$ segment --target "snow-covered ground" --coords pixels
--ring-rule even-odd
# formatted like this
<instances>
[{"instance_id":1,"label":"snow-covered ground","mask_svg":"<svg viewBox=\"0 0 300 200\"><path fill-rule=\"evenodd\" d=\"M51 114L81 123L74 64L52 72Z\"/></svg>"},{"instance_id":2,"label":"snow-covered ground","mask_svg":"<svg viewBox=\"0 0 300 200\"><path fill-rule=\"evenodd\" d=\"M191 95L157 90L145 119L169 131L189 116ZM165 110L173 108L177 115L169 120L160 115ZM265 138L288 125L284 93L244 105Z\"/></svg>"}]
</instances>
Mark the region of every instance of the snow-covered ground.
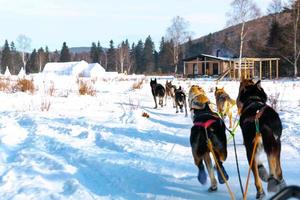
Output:
<instances>
[{"instance_id":1,"label":"snow-covered ground","mask_svg":"<svg viewBox=\"0 0 300 200\"><path fill-rule=\"evenodd\" d=\"M99 81L94 84L97 89L96 96L80 96L76 90L75 80L65 79L56 79L50 84L41 77L35 77L35 83L39 86L39 90L33 95L19 92L11 93L0 92L0 193L1 199L34 199L38 200L57 199L72 199L76 200L103 199L230 199L225 185L220 185L216 193L207 193L208 185L200 185L196 178L197 169L194 165L189 142L190 129L192 125L191 117L184 117L183 113L176 114L169 98L166 107L155 109L148 80L144 83L141 89L132 90L133 80L113 80ZM262 85L268 95L279 95L278 110L284 127L282 139L282 160L283 174L288 185L300 185L300 81L263 81ZM237 199L241 199L242 195L239 187L232 141L228 145L228 151L229 155L224 165L230 177L229 183ZM213 92L217 82L210 80L178 80L174 79L173 83L180 85L187 91L192 84L198 84L206 89L211 101L215 101ZM248 167L239 127L236 135L237 147L243 184L245 184ZM232 98L236 98L239 83L232 81L223 81L218 83L219 88L223 85ZM256 191L251 177L248 199L254 199ZM46 95L47 87L52 84L56 90L53 96ZM49 111L41 111L42 102L50 103ZM142 117L143 112L149 113L149 118ZM165 84L165 79L159 79L158 82ZM268 198L273 195L267 194ZM266 192L266 183L264 187Z\"/></svg>"}]
</instances>

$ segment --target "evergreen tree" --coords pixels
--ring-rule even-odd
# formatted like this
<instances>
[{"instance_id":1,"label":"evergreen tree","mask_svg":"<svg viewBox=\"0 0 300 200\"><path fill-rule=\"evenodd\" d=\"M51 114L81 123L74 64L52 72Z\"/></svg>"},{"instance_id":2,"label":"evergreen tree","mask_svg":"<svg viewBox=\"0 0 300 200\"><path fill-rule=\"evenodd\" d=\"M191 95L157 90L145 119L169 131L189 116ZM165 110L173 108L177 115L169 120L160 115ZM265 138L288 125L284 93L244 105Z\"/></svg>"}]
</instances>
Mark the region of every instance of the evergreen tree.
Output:
<instances>
[{"instance_id":1,"label":"evergreen tree","mask_svg":"<svg viewBox=\"0 0 300 200\"><path fill-rule=\"evenodd\" d=\"M97 46L98 60L97 62L101 64L106 62L104 62L105 56L105 52L103 50L102 46L101 46L99 41L98 40Z\"/></svg>"},{"instance_id":2,"label":"evergreen tree","mask_svg":"<svg viewBox=\"0 0 300 200\"><path fill-rule=\"evenodd\" d=\"M36 51L36 49L34 49L30 56L29 60L26 64L26 72L29 73L38 73L39 71L38 55Z\"/></svg>"},{"instance_id":3,"label":"evergreen tree","mask_svg":"<svg viewBox=\"0 0 300 200\"><path fill-rule=\"evenodd\" d=\"M172 41L165 41L164 37L162 37L160 44L159 52L158 57L158 71L165 73L169 73L174 71L173 63L173 59L172 48L173 46Z\"/></svg>"},{"instance_id":4,"label":"evergreen tree","mask_svg":"<svg viewBox=\"0 0 300 200\"><path fill-rule=\"evenodd\" d=\"M45 49L45 63L51 62L50 61L50 55L48 46L46 46Z\"/></svg>"},{"instance_id":5,"label":"evergreen tree","mask_svg":"<svg viewBox=\"0 0 300 200\"><path fill-rule=\"evenodd\" d=\"M136 73L142 73L144 72L143 63L143 53L144 45L142 41L143 40L139 40L137 44L134 49L134 53L135 59L134 57L135 61Z\"/></svg>"},{"instance_id":6,"label":"evergreen tree","mask_svg":"<svg viewBox=\"0 0 300 200\"><path fill-rule=\"evenodd\" d=\"M144 64L143 68L144 72L154 72L154 66L155 68L154 59L154 44L150 36L148 36L145 41L145 43L143 53L143 58Z\"/></svg>"},{"instance_id":7,"label":"evergreen tree","mask_svg":"<svg viewBox=\"0 0 300 200\"><path fill-rule=\"evenodd\" d=\"M116 66L116 51L115 49L113 40L110 40L110 46L107 52L107 70L110 71L117 71L116 68L117 64Z\"/></svg>"},{"instance_id":8,"label":"evergreen tree","mask_svg":"<svg viewBox=\"0 0 300 200\"><path fill-rule=\"evenodd\" d=\"M38 68L39 70L37 71L42 72L44 68L44 67L48 61L47 59L47 55L43 48L42 47L38 50L37 54Z\"/></svg>"},{"instance_id":9,"label":"evergreen tree","mask_svg":"<svg viewBox=\"0 0 300 200\"><path fill-rule=\"evenodd\" d=\"M67 47L66 42L64 42L61 50L60 57L60 62L67 62L71 61L71 57L68 46Z\"/></svg>"},{"instance_id":10,"label":"evergreen tree","mask_svg":"<svg viewBox=\"0 0 300 200\"><path fill-rule=\"evenodd\" d=\"M95 42L93 42L91 47L90 50L90 58L92 63L96 63L99 62L99 51L97 47Z\"/></svg>"},{"instance_id":11,"label":"evergreen tree","mask_svg":"<svg viewBox=\"0 0 300 200\"><path fill-rule=\"evenodd\" d=\"M11 66L9 68L11 74L18 74L21 68L22 65L23 67L23 62L22 57L19 52L17 52L14 42L11 42L10 46L11 52L11 58L10 56L11 62Z\"/></svg>"},{"instance_id":12,"label":"evergreen tree","mask_svg":"<svg viewBox=\"0 0 300 200\"><path fill-rule=\"evenodd\" d=\"M5 40L5 43L2 51L1 62L1 73L4 73L7 65L9 68L11 65L11 53L9 45L7 40Z\"/></svg>"}]
</instances>

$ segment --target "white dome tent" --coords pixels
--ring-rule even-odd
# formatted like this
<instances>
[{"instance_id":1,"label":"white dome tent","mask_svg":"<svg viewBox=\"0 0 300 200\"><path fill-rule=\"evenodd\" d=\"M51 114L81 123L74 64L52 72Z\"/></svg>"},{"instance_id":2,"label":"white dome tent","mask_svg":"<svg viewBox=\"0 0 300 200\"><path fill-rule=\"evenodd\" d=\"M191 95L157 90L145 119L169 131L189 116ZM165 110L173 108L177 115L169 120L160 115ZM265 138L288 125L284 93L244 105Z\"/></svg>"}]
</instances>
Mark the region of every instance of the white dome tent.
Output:
<instances>
[{"instance_id":1,"label":"white dome tent","mask_svg":"<svg viewBox=\"0 0 300 200\"><path fill-rule=\"evenodd\" d=\"M8 66L6 66L6 69L4 75L6 77L10 77L11 75L10 71L9 70Z\"/></svg>"},{"instance_id":2,"label":"white dome tent","mask_svg":"<svg viewBox=\"0 0 300 200\"><path fill-rule=\"evenodd\" d=\"M18 74L18 78L24 79L26 75L24 68L22 67L19 72Z\"/></svg>"},{"instance_id":3,"label":"white dome tent","mask_svg":"<svg viewBox=\"0 0 300 200\"><path fill-rule=\"evenodd\" d=\"M87 62L82 60L83 61L77 62L50 62L45 65L43 72L45 75L48 74L66 76L72 76L77 77L81 76L84 71L88 68L88 64Z\"/></svg>"}]
</instances>

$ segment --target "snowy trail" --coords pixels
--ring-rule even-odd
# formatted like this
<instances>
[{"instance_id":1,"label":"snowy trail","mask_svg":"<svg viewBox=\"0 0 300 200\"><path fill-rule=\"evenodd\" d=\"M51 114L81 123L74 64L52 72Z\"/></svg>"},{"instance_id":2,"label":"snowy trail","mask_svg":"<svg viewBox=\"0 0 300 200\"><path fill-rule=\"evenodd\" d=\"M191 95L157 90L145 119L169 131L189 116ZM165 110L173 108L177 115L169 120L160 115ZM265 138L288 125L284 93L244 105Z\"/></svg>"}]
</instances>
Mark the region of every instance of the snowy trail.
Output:
<instances>
[{"instance_id":1,"label":"snowy trail","mask_svg":"<svg viewBox=\"0 0 300 200\"><path fill-rule=\"evenodd\" d=\"M120 81L112 84L103 82L96 97L80 96L71 93L68 98L56 97L51 97L51 109L47 112L39 112L40 94L32 96L23 93L11 94L0 93L0 101L6 101L0 108L0 187L1 199L202 199L230 199L225 186L220 184L218 192L212 194L207 192L208 184L201 187L196 178L197 170L194 165L189 142L189 132L192 125L190 117L185 118L183 113L176 114L169 99L167 106L163 108L153 109L154 104L148 83L141 90L131 90L132 81ZM282 154L282 162L284 175L287 183L300 185L299 177L300 151L299 134L300 123L298 99L291 103L289 98L283 100L285 106L280 112L284 127ZM228 158L224 165L230 176L229 183L238 200L242 196L240 192L236 170L232 141L228 146ZM238 152L243 182L245 181L248 168L240 130L238 129L236 136ZM210 81L205 82L201 81L178 82L186 88L193 83L202 84L207 92L216 85ZM236 94L236 82L222 82L234 98ZM256 192L251 179L248 197L254 200ZM141 117L142 112L147 112L151 118ZM209 92L209 97L214 100L213 93ZM265 83L269 87L273 83ZM296 88L299 92L299 82ZM291 93L289 89L285 93ZM294 87L289 85L285 88Z\"/></svg>"}]
</instances>

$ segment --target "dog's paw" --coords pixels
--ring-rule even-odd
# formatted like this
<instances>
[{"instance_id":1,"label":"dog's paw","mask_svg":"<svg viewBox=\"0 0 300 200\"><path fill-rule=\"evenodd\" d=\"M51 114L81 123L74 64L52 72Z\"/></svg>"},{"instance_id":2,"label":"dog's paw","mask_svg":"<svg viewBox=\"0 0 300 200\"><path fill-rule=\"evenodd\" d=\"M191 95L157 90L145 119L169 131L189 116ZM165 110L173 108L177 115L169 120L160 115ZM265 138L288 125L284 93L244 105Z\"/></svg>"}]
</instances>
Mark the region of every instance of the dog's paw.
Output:
<instances>
[{"instance_id":1,"label":"dog's paw","mask_svg":"<svg viewBox=\"0 0 300 200\"><path fill-rule=\"evenodd\" d=\"M279 191L280 189L279 184L281 183L272 176L270 176L268 180L268 184L267 189L268 192L275 192L275 193Z\"/></svg>"},{"instance_id":2,"label":"dog's paw","mask_svg":"<svg viewBox=\"0 0 300 200\"><path fill-rule=\"evenodd\" d=\"M226 179L226 182L229 178L229 177L225 169L221 163L219 163L220 167L222 172L225 177L225 181L223 178L219 170L217 169L218 180L220 184L224 184Z\"/></svg>"},{"instance_id":3,"label":"dog's paw","mask_svg":"<svg viewBox=\"0 0 300 200\"><path fill-rule=\"evenodd\" d=\"M265 167L263 167L265 166L261 164L259 165L258 166L259 176L264 182L268 182L269 176L269 175Z\"/></svg>"},{"instance_id":4,"label":"dog's paw","mask_svg":"<svg viewBox=\"0 0 300 200\"><path fill-rule=\"evenodd\" d=\"M256 199L262 200L265 196L265 192L263 191L261 192L257 192L256 197Z\"/></svg>"},{"instance_id":5,"label":"dog's paw","mask_svg":"<svg viewBox=\"0 0 300 200\"><path fill-rule=\"evenodd\" d=\"M211 186L208 190L208 192L213 192L217 191L217 186Z\"/></svg>"},{"instance_id":6,"label":"dog's paw","mask_svg":"<svg viewBox=\"0 0 300 200\"><path fill-rule=\"evenodd\" d=\"M205 184L207 180L207 174L206 173L203 165L201 165L197 168L199 168L198 173L198 177L197 175L198 180L201 184Z\"/></svg>"}]
</instances>

